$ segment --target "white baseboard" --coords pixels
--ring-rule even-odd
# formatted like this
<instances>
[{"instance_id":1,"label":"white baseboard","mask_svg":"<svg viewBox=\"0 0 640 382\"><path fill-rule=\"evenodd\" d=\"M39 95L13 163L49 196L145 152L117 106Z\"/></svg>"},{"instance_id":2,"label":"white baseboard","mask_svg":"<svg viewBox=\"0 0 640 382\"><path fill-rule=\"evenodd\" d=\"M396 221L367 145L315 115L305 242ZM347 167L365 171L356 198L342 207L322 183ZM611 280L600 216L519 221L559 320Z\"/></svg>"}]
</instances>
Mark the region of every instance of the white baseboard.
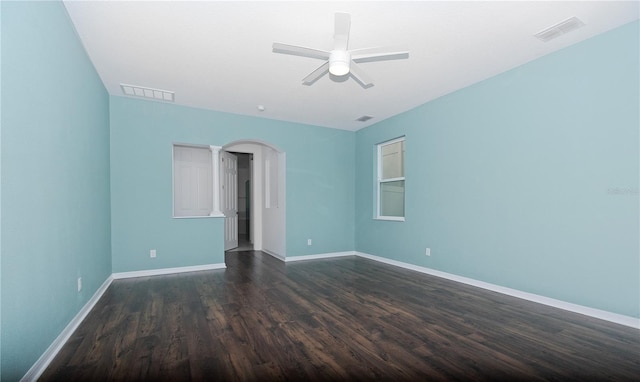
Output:
<instances>
[{"instance_id":1,"label":"white baseboard","mask_svg":"<svg viewBox=\"0 0 640 382\"><path fill-rule=\"evenodd\" d=\"M364 253L355 251L338 252L282 258L276 254L270 252L263 249L262 251L281 260L289 262L324 259L351 256L356 256L458 282L515 297L600 319L630 327L640 329L640 319L562 301L468 278L432 269ZM226 268L225 263L216 264L138 271L114 273L102 284L90 299L22 378L20 382L29 382L37 380L80 324L102 296L114 279L120 279L209 270Z\"/></svg>"},{"instance_id":2,"label":"white baseboard","mask_svg":"<svg viewBox=\"0 0 640 382\"><path fill-rule=\"evenodd\" d=\"M120 279L141 277L163 275L179 273L201 271L207 270L224 269L227 267L224 263L215 263L217 264L212 264L193 266L157 269L137 271L124 272L114 273L112 275L113 279Z\"/></svg>"},{"instance_id":3,"label":"white baseboard","mask_svg":"<svg viewBox=\"0 0 640 382\"><path fill-rule=\"evenodd\" d=\"M269 250L263 248L261 251L279 260L284 261L285 261L285 257L278 254Z\"/></svg>"},{"instance_id":4,"label":"white baseboard","mask_svg":"<svg viewBox=\"0 0 640 382\"><path fill-rule=\"evenodd\" d=\"M291 262L308 260L312 260L332 258L339 257L352 256L356 255L356 251L348 251L344 252L338 252L328 253L309 255L287 257L284 262Z\"/></svg>"},{"instance_id":5,"label":"white baseboard","mask_svg":"<svg viewBox=\"0 0 640 382\"><path fill-rule=\"evenodd\" d=\"M87 303L82 308L47 349L20 380L22 382L27 382L36 381L46 369L73 333L99 300L111 284L113 280L118 279L171 274L175 273L190 272L217 269L223 269L227 266L224 263L218 264L160 269L128 272L114 273L108 277L106 281L102 284Z\"/></svg>"},{"instance_id":6,"label":"white baseboard","mask_svg":"<svg viewBox=\"0 0 640 382\"><path fill-rule=\"evenodd\" d=\"M360 252L355 252L356 256L408 269L477 287L534 302L588 316L634 328L640 329L640 319L571 303L509 288L472 279L428 268L372 255Z\"/></svg>"},{"instance_id":7,"label":"white baseboard","mask_svg":"<svg viewBox=\"0 0 640 382\"><path fill-rule=\"evenodd\" d=\"M102 296L111 284L114 279L112 276L109 276L82 308L63 330L53 342L20 380L22 382L27 382L36 381L46 369L64 345Z\"/></svg>"}]
</instances>

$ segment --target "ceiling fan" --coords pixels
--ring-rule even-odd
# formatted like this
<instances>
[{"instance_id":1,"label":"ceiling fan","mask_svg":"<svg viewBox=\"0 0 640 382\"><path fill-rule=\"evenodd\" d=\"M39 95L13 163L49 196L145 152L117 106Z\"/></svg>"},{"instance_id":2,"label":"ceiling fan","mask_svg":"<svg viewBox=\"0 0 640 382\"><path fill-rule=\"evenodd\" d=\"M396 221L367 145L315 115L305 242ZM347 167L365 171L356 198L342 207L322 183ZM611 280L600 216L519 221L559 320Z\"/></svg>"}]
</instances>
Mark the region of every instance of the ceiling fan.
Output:
<instances>
[{"instance_id":1,"label":"ceiling fan","mask_svg":"<svg viewBox=\"0 0 640 382\"><path fill-rule=\"evenodd\" d=\"M350 75L364 88L373 87L373 81L359 67L356 63L408 58L409 54L406 50L378 47L348 50L348 42L351 22L349 13L336 13L335 18L333 50L327 51L279 43L273 43L273 52L327 60L323 64L302 80L304 85L311 85L327 73L340 77Z\"/></svg>"}]
</instances>

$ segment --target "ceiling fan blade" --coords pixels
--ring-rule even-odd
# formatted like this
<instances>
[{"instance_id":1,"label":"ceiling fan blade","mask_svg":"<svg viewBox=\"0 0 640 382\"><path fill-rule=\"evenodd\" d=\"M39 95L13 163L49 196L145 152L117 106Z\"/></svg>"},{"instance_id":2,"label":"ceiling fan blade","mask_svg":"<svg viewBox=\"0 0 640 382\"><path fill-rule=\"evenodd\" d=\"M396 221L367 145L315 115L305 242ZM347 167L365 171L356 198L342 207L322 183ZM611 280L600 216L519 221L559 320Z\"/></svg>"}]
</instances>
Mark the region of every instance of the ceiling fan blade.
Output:
<instances>
[{"instance_id":1,"label":"ceiling fan blade","mask_svg":"<svg viewBox=\"0 0 640 382\"><path fill-rule=\"evenodd\" d=\"M367 74L362 71L356 63L352 60L350 67L350 74L362 87L366 89L374 86L373 81Z\"/></svg>"},{"instance_id":2,"label":"ceiling fan blade","mask_svg":"<svg viewBox=\"0 0 640 382\"><path fill-rule=\"evenodd\" d=\"M401 48L387 47L376 47L372 48L356 49L350 51L352 59L356 62L367 62L387 60L401 59L405 59L409 57L409 52L406 50Z\"/></svg>"},{"instance_id":3,"label":"ceiling fan blade","mask_svg":"<svg viewBox=\"0 0 640 382\"><path fill-rule=\"evenodd\" d=\"M346 13L335 13L334 45L333 50L347 50L349 36L350 30L350 14Z\"/></svg>"},{"instance_id":4,"label":"ceiling fan blade","mask_svg":"<svg viewBox=\"0 0 640 382\"><path fill-rule=\"evenodd\" d=\"M329 59L330 55L330 52L314 49L303 47L280 43L273 43L273 52L313 58L322 59Z\"/></svg>"},{"instance_id":5,"label":"ceiling fan blade","mask_svg":"<svg viewBox=\"0 0 640 382\"><path fill-rule=\"evenodd\" d=\"M319 67L306 77L302 81L304 85L311 85L317 81L317 80L329 72L329 63L328 61Z\"/></svg>"}]
</instances>

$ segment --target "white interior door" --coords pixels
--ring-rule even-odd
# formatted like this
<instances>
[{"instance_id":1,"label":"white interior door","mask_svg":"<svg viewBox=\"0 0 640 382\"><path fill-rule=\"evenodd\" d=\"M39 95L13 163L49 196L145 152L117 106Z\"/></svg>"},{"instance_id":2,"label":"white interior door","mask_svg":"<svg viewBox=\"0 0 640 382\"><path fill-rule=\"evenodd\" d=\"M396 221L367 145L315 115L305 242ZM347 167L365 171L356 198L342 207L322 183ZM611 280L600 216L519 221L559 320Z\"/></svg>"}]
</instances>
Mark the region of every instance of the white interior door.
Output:
<instances>
[{"instance_id":1,"label":"white interior door","mask_svg":"<svg viewBox=\"0 0 640 382\"><path fill-rule=\"evenodd\" d=\"M221 151L220 155L221 199L221 207L222 211L225 216L225 226L224 230L225 234L224 246L225 251L238 247L238 209L237 202L238 198L237 181L238 174L237 159L236 155L229 153L225 151Z\"/></svg>"},{"instance_id":2,"label":"white interior door","mask_svg":"<svg viewBox=\"0 0 640 382\"><path fill-rule=\"evenodd\" d=\"M263 251L282 260L286 258L286 195L286 181L285 177L286 173L285 153L279 152L269 147L263 146L263 183L264 205L262 217L263 219Z\"/></svg>"}]
</instances>

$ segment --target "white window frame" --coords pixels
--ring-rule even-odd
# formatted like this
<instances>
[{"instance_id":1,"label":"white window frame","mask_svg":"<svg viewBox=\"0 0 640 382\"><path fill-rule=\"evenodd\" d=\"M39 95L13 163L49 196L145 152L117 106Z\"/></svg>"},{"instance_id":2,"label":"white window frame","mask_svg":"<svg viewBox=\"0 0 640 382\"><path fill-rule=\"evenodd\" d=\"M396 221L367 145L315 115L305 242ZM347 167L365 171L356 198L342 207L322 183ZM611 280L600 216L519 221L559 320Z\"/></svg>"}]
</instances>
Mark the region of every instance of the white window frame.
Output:
<instances>
[{"instance_id":1,"label":"white window frame","mask_svg":"<svg viewBox=\"0 0 640 382\"><path fill-rule=\"evenodd\" d=\"M173 143L171 148L172 152L172 217L176 219L193 218L209 218L213 217L217 218L225 216L220 209L219 163L220 151L222 147L210 145L203 145L179 143ZM175 159L174 155L175 147L207 148L211 151L212 179L211 186L212 208L209 215L185 216L175 216Z\"/></svg>"},{"instance_id":2,"label":"white window frame","mask_svg":"<svg viewBox=\"0 0 640 382\"><path fill-rule=\"evenodd\" d=\"M378 220L401 221L405 221L405 216L385 216L380 214L381 206L381 197L380 192L382 183L394 182L395 181L405 181L405 187L403 197L406 203L406 185L405 176L395 178L383 179L382 176L382 147L399 142L406 142L406 137L402 136L391 140L376 144L376 152L377 170L375 187L376 187L375 193L376 197L376 211L374 219ZM406 207L403 214L406 215ZM403 161L405 160L403 152Z\"/></svg>"}]
</instances>

